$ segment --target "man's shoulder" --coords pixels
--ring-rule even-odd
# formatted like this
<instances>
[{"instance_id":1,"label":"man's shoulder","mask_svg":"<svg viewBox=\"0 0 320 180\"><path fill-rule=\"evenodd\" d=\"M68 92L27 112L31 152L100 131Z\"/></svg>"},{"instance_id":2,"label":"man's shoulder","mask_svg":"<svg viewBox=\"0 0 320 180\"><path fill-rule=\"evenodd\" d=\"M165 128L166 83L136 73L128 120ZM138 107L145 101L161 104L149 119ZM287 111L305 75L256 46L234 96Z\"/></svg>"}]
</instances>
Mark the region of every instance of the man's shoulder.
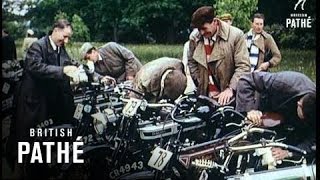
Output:
<instances>
[{"instance_id":1,"label":"man's shoulder","mask_svg":"<svg viewBox=\"0 0 320 180\"><path fill-rule=\"evenodd\" d=\"M4 42L5 44L9 43L7 44L11 43L14 43L14 39L10 36L4 36L6 37L2 37L2 42Z\"/></svg>"},{"instance_id":2,"label":"man's shoulder","mask_svg":"<svg viewBox=\"0 0 320 180\"><path fill-rule=\"evenodd\" d=\"M39 44L37 45L42 46L47 45L45 44L49 41L49 37L47 36L45 36L39 39L35 40L34 44Z\"/></svg>"},{"instance_id":3,"label":"man's shoulder","mask_svg":"<svg viewBox=\"0 0 320 180\"><path fill-rule=\"evenodd\" d=\"M228 25L228 24L224 22L219 20L220 24L219 30L218 30L219 32L218 33L221 38L225 40L231 40L237 38L235 37L243 36L243 31L236 27L231 25Z\"/></svg>"},{"instance_id":4,"label":"man's shoulder","mask_svg":"<svg viewBox=\"0 0 320 180\"><path fill-rule=\"evenodd\" d=\"M100 47L98 48L102 50L116 48L120 46L121 46L121 45L115 42L107 42L107 43L103 45Z\"/></svg>"},{"instance_id":5,"label":"man's shoulder","mask_svg":"<svg viewBox=\"0 0 320 180\"><path fill-rule=\"evenodd\" d=\"M265 31L261 31L263 32L261 33L264 38L267 39L273 39L272 35Z\"/></svg>"},{"instance_id":6,"label":"man's shoulder","mask_svg":"<svg viewBox=\"0 0 320 180\"><path fill-rule=\"evenodd\" d=\"M229 29L229 36L230 36L237 39L240 38L244 36L244 32L240 29L234 26L230 26Z\"/></svg>"}]
</instances>

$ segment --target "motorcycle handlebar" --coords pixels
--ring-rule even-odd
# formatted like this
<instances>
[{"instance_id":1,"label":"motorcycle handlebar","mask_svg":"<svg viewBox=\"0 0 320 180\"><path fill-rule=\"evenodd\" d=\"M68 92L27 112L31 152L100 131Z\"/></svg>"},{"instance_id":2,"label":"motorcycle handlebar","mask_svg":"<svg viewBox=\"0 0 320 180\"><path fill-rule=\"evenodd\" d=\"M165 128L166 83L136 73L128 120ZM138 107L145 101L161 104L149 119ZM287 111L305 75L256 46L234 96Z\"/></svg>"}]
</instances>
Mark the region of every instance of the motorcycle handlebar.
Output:
<instances>
[{"instance_id":1,"label":"motorcycle handlebar","mask_svg":"<svg viewBox=\"0 0 320 180\"><path fill-rule=\"evenodd\" d=\"M230 145L229 150L234 151L246 151L253 150L258 148L271 147L278 147L294 151L302 154L305 155L308 153L304 150L291 145L283 144L285 143L273 142L266 142L268 143L263 143L247 145L234 147L231 146Z\"/></svg>"},{"instance_id":2,"label":"motorcycle handlebar","mask_svg":"<svg viewBox=\"0 0 320 180\"><path fill-rule=\"evenodd\" d=\"M142 97L146 96L144 94L144 93L138 91L132 88L126 87L121 87L121 89L128 90Z\"/></svg>"},{"instance_id":3,"label":"motorcycle handlebar","mask_svg":"<svg viewBox=\"0 0 320 180\"><path fill-rule=\"evenodd\" d=\"M248 130L244 131L228 140L227 142L229 145L238 140L245 137L246 136L251 133L257 132L260 133L269 133L275 135L276 135L276 132L274 131L261 128L257 128L253 127L254 128L249 128Z\"/></svg>"},{"instance_id":4,"label":"motorcycle handlebar","mask_svg":"<svg viewBox=\"0 0 320 180\"><path fill-rule=\"evenodd\" d=\"M153 108L165 107L169 107L174 108L175 106L174 104L166 103L149 103L145 101L145 104L144 104L146 107ZM131 100L130 99L122 98L120 98L123 102L127 103Z\"/></svg>"}]
</instances>

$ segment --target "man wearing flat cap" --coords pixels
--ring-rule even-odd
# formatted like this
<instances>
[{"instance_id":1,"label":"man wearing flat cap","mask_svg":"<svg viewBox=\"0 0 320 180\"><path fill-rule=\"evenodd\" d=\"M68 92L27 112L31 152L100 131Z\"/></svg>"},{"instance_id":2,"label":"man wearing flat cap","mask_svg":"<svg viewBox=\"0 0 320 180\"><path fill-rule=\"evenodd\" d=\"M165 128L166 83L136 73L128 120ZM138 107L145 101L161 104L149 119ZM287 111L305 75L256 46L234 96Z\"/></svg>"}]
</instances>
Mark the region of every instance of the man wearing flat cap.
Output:
<instances>
[{"instance_id":1,"label":"man wearing flat cap","mask_svg":"<svg viewBox=\"0 0 320 180\"><path fill-rule=\"evenodd\" d=\"M230 25L232 25L233 18L231 14L229 13L225 13L219 16L220 20L221 20L229 24Z\"/></svg>"},{"instance_id":2,"label":"man wearing flat cap","mask_svg":"<svg viewBox=\"0 0 320 180\"><path fill-rule=\"evenodd\" d=\"M110 76L114 78L118 82L122 82L128 80L133 80L133 79L142 66L141 62L136 57L133 52L122 46L114 42L110 42L97 49L96 49L91 43L87 42L82 45L80 52L83 59L88 60L88 64L89 68L94 68L95 72L103 76ZM94 65L90 66L90 62L92 65L92 61Z\"/></svg>"},{"instance_id":3,"label":"man wearing flat cap","mask_svg":"<svg viewBox=\"0 0 320 180\"><path fill-rule=\"evenodd\" d=\"M23 41L22 49L24 53L26 53L28 49L31 45L34 42L38 40L38 38L34 36L34 31L32 29L28 29L27 32L27 34Z\"/></svg>"},{"instance_id":4,"label":"man wearing flat cap","mask_svg":"<svg viewBox=\"0 0 320 180\"><path fill-rule=\"evenodd\" d=\"M145 64L136 75L133 81L133 88L138 91L145 94L144 98L149 102L157 102L163 99L167 100L172 101L176 100L182 93L183 95L187 85L187 76L186 78L183 62L179 59L168 57L162 57L157 59L156 59ZM131 97L136 97L135 95Z\"/></svg>"}]
</instances>

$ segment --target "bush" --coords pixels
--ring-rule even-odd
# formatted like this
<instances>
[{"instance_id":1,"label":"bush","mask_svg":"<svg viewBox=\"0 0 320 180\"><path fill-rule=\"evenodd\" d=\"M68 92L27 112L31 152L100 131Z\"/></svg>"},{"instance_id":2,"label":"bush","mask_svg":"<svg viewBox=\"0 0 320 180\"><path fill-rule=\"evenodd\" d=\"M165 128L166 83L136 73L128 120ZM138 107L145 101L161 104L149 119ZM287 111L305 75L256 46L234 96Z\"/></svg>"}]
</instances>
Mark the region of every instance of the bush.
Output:
<instances>
[{"instance_id":1,"label":"bush","mask_svg":"<svg viewBox=\"0 0 320 180\"><path fill-rule=\"evenodd\" d=\"M289 29L280 24L271 24L273 25L269 26L268 25L264 27L265 31L271 34L280 48L284 48L303 49L314 49L316 46L316 35L313 31L312 29Z\"/></svg>"}]
</instances>

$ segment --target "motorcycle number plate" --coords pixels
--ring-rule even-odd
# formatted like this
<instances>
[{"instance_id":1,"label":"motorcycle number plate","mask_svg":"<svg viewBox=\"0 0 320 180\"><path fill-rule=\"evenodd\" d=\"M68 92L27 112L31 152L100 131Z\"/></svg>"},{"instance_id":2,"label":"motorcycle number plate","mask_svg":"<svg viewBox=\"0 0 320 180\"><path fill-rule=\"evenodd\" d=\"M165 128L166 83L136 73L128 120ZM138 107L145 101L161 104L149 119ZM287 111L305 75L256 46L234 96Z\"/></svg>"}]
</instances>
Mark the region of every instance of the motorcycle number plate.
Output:
<instances>
[{"instance_id":1,"label":"motorcycle number plate","mask_svg":"<svg viewBox=\"0 0 320 180\"><path fill-rule=\"evenodd\" d=\"M4 94L8 94L10 88L10 84L9 84L5 82L3 85L2 91Z\"/></svg>"},{"instance_id":2,"label":"motorcycle number plate","mask_svg":"<svg viewBox=\"0 0 320 180\"><path fill-rule=\"evenodd\" d=\"M166 166L170 159L173 153L164 149L158 147L156 148L155 148L150 159L149 158L148 166L149 166L161 171Z\"/></svg>"},{"instance_id":3,"label":"motorcycle number plate","mask_svg":"<svg viewBox=\"0 0 320 180\"><path fill-rule=\"evenodd\" d=\"M137 111L137 110L141 104L142 102L143 101L138 99L132 98L130 98L130 100L125 106L123 109L123 115L127 117L131 117L135 115Z\"/></svg>"},{"instance_id":4,"label":"motorcycle number plate","mask_svg":"<svg viewBox=\"0 0 320 180\"><path fill-rule=\"evenodd\" d=\"M72 116L76 119L80 120L82 117L82 113L84 106L83 104L77 104L76 111L75 109L74 116Z\"/></svg>"}]
</instances>

